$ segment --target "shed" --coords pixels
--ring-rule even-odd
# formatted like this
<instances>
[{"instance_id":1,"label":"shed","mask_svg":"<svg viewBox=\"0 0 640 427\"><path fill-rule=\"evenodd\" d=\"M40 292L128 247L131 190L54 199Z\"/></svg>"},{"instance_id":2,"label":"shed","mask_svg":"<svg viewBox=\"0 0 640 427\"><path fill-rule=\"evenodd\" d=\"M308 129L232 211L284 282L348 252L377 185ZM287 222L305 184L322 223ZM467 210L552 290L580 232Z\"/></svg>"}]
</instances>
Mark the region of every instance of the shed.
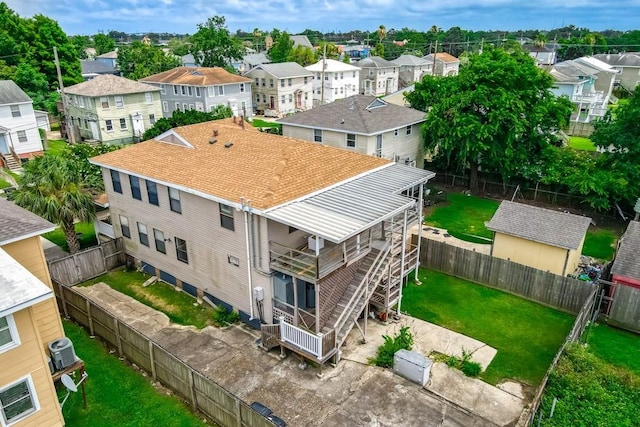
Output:
<instances>
[{"instance_id":1,"label":"shed","mask_svg":"<svg viewBox=\"0 0 640 427\"><path fill-rule=\"evenodd\" d=\"M621 239L611 270L613 282L637 288L640 288L640 264L638 261L638 253L640 253L640 222L636 221L630 221L627 229Z\"/></svg>"}]
</instances>

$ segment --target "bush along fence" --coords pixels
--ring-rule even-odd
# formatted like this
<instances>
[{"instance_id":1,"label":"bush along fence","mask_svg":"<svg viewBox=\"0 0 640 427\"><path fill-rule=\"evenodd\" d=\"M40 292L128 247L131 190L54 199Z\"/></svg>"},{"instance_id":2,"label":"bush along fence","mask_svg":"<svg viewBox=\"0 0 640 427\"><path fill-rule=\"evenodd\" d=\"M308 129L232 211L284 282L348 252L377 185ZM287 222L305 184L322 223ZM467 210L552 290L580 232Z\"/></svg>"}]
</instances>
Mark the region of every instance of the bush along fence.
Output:
<instances>
[{"instance_id":1,"label":"bush along fence","mask_svg":"<svg viewBox=\"0 0 640 427\"><path fill-rule=\"evenodd\" d=\"M151 378L169 388L190 404L194 411L199 411L216 423L222 426L255 427L265 427L274 425L239 398L210 379L206 377L134 328L121 321L88 298L71 288L54 281L54 289L60 307L66 317L72 319L89 330L90 334L100 338L115 348L120 357L124 357L150 374Z\"/></svg>"}]
</instances>

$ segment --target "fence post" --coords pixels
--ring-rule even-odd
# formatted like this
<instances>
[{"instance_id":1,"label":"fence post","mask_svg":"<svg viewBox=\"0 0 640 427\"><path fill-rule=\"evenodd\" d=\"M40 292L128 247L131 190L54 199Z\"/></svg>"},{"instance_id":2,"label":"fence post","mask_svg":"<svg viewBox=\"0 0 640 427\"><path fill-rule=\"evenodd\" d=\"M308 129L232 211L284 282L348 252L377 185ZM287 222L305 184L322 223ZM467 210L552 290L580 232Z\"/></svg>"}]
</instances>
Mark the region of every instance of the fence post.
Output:
<instances>
[{"instance_id":1,"label":"fence post","mask_svg":"<svg viewBox=\"0 0 640 427\"><path fill-rule=\"evenodd\" d=\"M57 282L53 282L53 283L57 283L62 303L63 312L64 312L65 319L69 318L67 306L66 302L66 298L64 292L65 288L62 284Z\"/></svg>"},{"instance_id":2,"label":"fence post","mask_svg":"<svg viewBox=\"0 0 640 427\"><path fill-rule=\"evenodd\" d=\"M237 396L234 396L235 400L234 401L234 405L236 417L237 427L242 427L242 423L241 408L240 401Z\"/></svg>"},{"instance_id":3,"label":"fence post","mask_svg":"<svg viewBox=\"0 0 640 427\"><path fill-rule=\"evenodd\" d=\"M118 319L115 317L112 319L114 320L114 324L116 339L118 350L119 356L121 357L123 356L122 343L122 342L119 330L119 323Z\"/></svg>"},{"instance_id":4,"label":"fence post","mask_svg":"<svg viewBox=\"0 0 640 427\"><path fill-rule=\"evenodd\" d=\"M198 408L196 394L194 376L194 372L190 367L189 370L189 382L193 411L197 411Z\"/></svg>"},{"instance_id":5,"label":"fence post","mask_svg":"<svg viewBox=\"0 0 640 427\"><path fill-rule=\"evenodd\" d=\"M94 332L93 321L91 313L91 303L89 299L88 298L84 301L86 302L86 307L88 319L90 334L93 338L94 334L95 336Z\"/></svg>"},{"instance_id":6,"label":"fence post","mask_svg":"<svg viewBox=\"0 0 640 427\"><path fill-rule=\"evenodd\" d=\"M73 256L73 259L77 274L77 278L75 282L73 283L76 284L82 282L83 279L82 274L82 270L78 262L78 257L75 253Z\"/></svg>"},{"instance_id":7,"label":"fence post","mask_svg":"<svg viewBox=\"0 0 640 427\"><path fill-rule=\"evenodd\" d=\"M149 352L151 371L153 381L156 381L157 379L155 363L154 350L154 345L153 341L149 340L148 342L149 348Z\"/></svg>"}]
</instances>

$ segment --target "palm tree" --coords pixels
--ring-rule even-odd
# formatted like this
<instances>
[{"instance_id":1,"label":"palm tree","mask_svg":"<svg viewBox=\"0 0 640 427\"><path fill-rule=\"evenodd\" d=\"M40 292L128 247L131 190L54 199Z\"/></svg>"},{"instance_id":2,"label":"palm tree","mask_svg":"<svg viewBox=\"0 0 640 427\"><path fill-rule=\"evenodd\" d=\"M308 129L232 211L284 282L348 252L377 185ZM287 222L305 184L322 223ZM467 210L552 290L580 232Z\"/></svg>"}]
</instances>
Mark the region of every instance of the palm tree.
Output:
<instances>
[{"instance_id":1,"label":"palm tree","mask_svg":"<svg viewBox=\"0 0 640 427\"><path fill-rule=\"evenodd\" d=\"M81 248L76 234L74 222L78 220L83 222L92 220L95 216L94 206L92 197L82 180L80 175L73 166L73 161L66 157L45 154L29 161L24 167L24 173L19 182L20 186L14 194L14 200L16 204L40 216L49 221L60 225L64 234L70 252L75 253Z\"/></svg>"},{"instance_id":2,"label":"palm tree","mask_svg":"<svg viewBox=\"0 0 640 427\"><path fill-rule=\"evenodd\" d=\"M387 33L386 29L384 25L380 25L376 31L379 41L379 44L381 44L383 39L385 38Z\"/></svg>"}]
</instances>

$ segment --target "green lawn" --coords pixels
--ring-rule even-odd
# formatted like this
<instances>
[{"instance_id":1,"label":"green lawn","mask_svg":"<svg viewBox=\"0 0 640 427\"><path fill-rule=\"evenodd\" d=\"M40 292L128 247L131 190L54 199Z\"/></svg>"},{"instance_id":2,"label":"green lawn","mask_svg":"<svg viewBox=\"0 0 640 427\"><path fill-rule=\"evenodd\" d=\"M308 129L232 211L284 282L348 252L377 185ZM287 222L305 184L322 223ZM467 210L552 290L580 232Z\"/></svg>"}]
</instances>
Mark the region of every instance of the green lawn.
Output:
<instances>
[{"instance_id":1,"label":"green lawn","mask_svg":"<svg viewBox=\"0 0 640 427\"><path fill-rule=\"evenodd\" d=\"M148 287L141 286L150 277L146 274L135 271L125 271L118 269L84 283L80 286L86 286L100 282L104 282L112 288L166 314L172 322L183 325L191 325L201 328L212 324L214 309L205 304L197 304L195 299L185 292L177 292L173 286L159 281Z\"/></svg>"},{"instance_id":2,"label":"green lawn","mask_svg":"<svg viewBox=\"0 0 640 427\"><path fill-rule=\"evenodd\" d=\"M254 118L251 123L252 123L253 127L266 128L266 127L275 128L280 128L281 124L274 122L257 119Z\"/></svg>"},{"instance_id":3,"label":"green lawn","mask_svg":"<svg viewBox=\"0 0 640 427\"><path fill-rule=\"evenodd\" d=\"M536 387L541 381L553 358L564 341L574 322L573 316L512 295L437 272L421 269L419 275L422 285L418 286L412 283L405 288L402 308L411 315L479 340L498 350L496 356L485 372L480 375L482 379L494 385L503 379L512 378Z\"/></svg>"},{"instance_id":4,"label":"green lawn","mask_svg":"<svg viewBox=\"0 0 640 427\"><path fill-rule=\"evenodd\" d=\"M0 179L0 189L3 189L12 186L9 182L1 178Z\"/></svg>"},{"instance_id":5,"label":"green lawn","mask_svg":"<svg viewBox=\"0 0 640 427\"><path fill-rule=\"evenodd\" d=\"M640 335L630 332L615 328L602 324L596 324L590 329L588 339L589 351L605 361L616 366L626 368L640 375Z\"/></svg>"},{"instance_id":6,"label":"green lawn","mask_svg":"<svg viewBox=\"0 0 640 427\"><path fill-rule=\"evenodd\" d=\"M480 198L459 193L450 193L447 197L448 202L444 204L438 205L433 208L433 213L426 218L426 224L445 229L453 236L463 240L478 243L491 243L494 234L486 228L484 222L489 221L499 206L499 202L493 200Z\"/></svg>"},{"instance_id":7,"label":"green lawn","mask_svg":"<svg viewBox=\"0 0 640 427\"><path fill-rule=\"evenodd\" d=\"M569 147L576 150L587 151L596 151L596 147L594 143L588 138L583 137L571 136L570 138Z\"/></svg>"},{"instance_id":8,"label":"green lawn","mask_svg":"<svg viewBox=\"0 0 640 427\"><path fill-rule=\"evenodd\" d=\"M76 232L81 234L79 238L80 245L82 249L97 245L97 243L94 226L93 222L75 223ZM61 247L66 251L68 251L68 247L63 233L61 227L51 232L44 234L43 237Z\"/></svg>"},{"instance_id":9,"label":"green lawn","mask_svg":"<svg viewBox=\"0 0 640 427\"><path fill-rule=\"evenodd\" d=\"M591 226L587 233L583 247L582 254L587 255L600 260L605 261L611 260L615 253L616 242L619 236L619 234L612 230L608 229L596 229Z\"/></svg>"},{"instance_id":10,"label":"green lawn","mask_svg":"<svg viewBox=\"0 0 640 427\"><path fill-rule=\"evenodd\" d=\"M87 409L83 409L81 391L71 394L63 408L63 415L68 426L118 426L122 427L155 426L206 426L202 418L195 415L178 399L155 390L148 378L144 377L122 362L114 355L109 355L101 341L89 339L86 332L80 327L68 321L63 321L66 334L72 341L77 356L84 360L88 376L85 382L87 401Z\"/></svg>"},{"instance_id":11,"label":"green lawn","mask_svg":"<svg viewBox=\"0 0 640 427\"><path fill-rule=\"evenodd\" d=\"M68 145L66 141L62 140L48 140L48 148L47 153L49 153L55 155L59 155L66 149Z\"/></svg>"}]
</instances>

